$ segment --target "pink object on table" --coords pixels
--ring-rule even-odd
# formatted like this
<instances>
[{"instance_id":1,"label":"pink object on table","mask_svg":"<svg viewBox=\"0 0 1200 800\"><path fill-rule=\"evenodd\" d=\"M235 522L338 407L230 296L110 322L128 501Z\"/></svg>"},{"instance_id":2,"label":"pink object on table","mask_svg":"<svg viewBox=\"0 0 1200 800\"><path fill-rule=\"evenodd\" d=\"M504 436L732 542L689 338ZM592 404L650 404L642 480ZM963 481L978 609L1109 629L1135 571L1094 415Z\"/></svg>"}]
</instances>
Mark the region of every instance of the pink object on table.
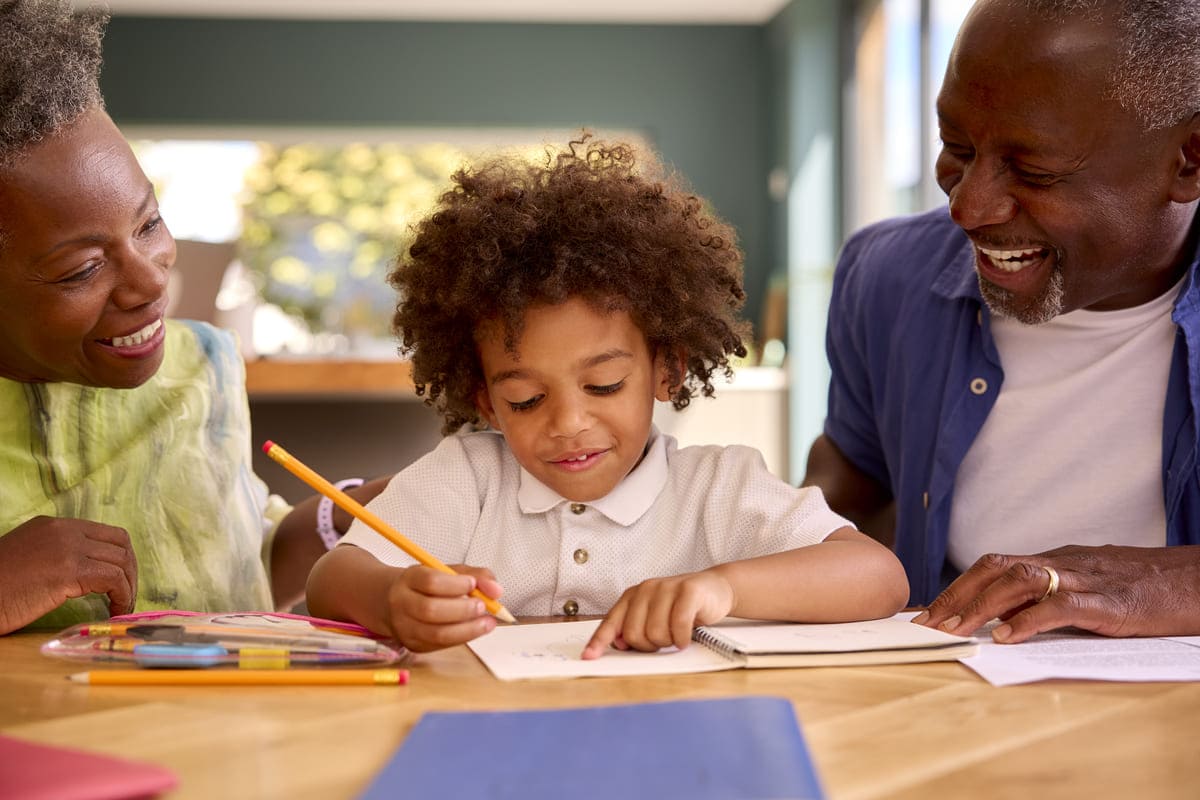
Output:
<instances>
[{"instance_id":1,"label":"pink object on table","mask_svg":"<svg viewBox=\"0 0 1200 800\"><path fill-rule=\"evenodd\" d=\"M134 800L138 798L150 798L175 787L179 783L176 774L163 767L81 750L47 745L0 735L0 800Z\"/></svg>"}]
</instances>

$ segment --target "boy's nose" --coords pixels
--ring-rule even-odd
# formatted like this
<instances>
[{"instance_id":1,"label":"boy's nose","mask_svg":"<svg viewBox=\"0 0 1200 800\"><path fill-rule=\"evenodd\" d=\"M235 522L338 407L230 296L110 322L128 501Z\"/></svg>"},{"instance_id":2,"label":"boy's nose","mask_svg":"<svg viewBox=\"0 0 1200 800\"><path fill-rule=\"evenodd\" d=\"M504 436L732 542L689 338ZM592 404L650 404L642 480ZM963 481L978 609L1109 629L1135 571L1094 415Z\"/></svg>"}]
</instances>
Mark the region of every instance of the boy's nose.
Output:
<instances>
[{"instance_id":1,"label":"boy's nose","mask_svg":"<svg viewBox=\"0 0 1200 800\"><path fill-rule=\"evenodd\" d=\"M584 403L573 401L560 401L554 405L552 416L552 435L560 437L572 437L587 429L590 417Z\"/></svg>"}]
</instances>

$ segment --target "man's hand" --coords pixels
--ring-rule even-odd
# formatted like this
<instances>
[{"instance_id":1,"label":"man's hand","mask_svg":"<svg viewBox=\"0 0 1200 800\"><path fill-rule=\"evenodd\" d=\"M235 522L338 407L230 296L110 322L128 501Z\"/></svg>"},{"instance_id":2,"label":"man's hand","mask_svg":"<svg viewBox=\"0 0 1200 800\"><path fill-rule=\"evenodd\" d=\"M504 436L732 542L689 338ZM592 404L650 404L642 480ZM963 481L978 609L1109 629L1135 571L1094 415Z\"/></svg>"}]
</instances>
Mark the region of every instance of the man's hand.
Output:
<instances>
[{"instance_id":1,"label":"man's hand","mask_svg":"<svg viewBox=\"0 0 1200 800\"><path fill-rule=\"evenodd\" d=\"M1006 622L992 631L995 642L1018 643L1040 632L1070 626L1114 637L1200 634L1200 546L1145 548L1118 546L1085 547L1071 545L1032 556L985 555L935 599L914 622L966 636L997 616ZM1059 583L1056 593L1044 599L1051 582L1047 566L1058 572Z\"/></svg>"},{"instance_id":2,"label":"man's hand","mask_svg":"<svg viewBox=\"0 0 1200 800\"><path fill-rule=\"evenodd\" d=\"M582 653L583 659L600 657L610 644L618 648L651 651L673 645L681 649L688 647L694 627L714 623L728 615L735 602L734 591L728 580L715 569L678 576L648 580L625 591L596 630Z\"/></svg>"},{"instance_id":3,"label":"man's hand","mask_svg":"<svg viewBox=\"0 0 1200 800\"><path fill-rule=\"evenodd\" d=\"M0 634L8 633L32 622L71 599L92 593L108 595L111 615L127 614L133 609L137 592L137 563L128 535L124 529L85 520L40 516L29 520L0 538Z\"/></svg>"}]
</instances>

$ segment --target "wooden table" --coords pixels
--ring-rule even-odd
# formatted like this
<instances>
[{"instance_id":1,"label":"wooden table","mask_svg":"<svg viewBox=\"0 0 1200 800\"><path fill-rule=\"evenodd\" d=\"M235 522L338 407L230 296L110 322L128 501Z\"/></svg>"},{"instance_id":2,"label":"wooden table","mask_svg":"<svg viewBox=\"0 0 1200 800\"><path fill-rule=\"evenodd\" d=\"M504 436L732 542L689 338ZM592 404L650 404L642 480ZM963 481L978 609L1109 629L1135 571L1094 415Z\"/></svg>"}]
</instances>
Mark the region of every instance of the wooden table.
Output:
<instances>
[{"instance_id":1,"label":"wooden table","mask_svg":"<svg viewBox=\"0 0 1200 800\"><path fill-rule=\"evenodd\" d=\"M785 696L792 699L826 792L833 798L1200 798L1200 684L1129 684L1057 682L994 689L958 663L784 670L741 670L698 675L504 683L494 679L464 646L416 658L407 687L88 687L64 679L81 666L39 655L44 635L20 634L0 638L0 733L45 743L79 747L161 764L177 772L182 782L171 798L352 798L363 790L424 711L542 708L749 694ZM470 747L463 746L463 765L470 763Z\"/></svg>"}]
</instances>

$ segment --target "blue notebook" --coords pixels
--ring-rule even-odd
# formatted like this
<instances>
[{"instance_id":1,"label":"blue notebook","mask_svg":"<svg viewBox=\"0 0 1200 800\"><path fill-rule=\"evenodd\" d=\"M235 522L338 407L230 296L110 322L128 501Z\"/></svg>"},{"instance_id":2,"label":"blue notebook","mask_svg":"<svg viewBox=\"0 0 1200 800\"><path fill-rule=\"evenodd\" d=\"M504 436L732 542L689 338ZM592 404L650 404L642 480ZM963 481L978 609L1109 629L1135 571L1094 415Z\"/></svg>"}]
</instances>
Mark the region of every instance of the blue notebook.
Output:
<instances>
[{"instance_id":1,"label":"blue notebook","mask_svg":"<svg viewBox=\"0 0 1200 800\"><path fill-rule=\"evenodd\" d=\"M452 796L484 800L511 798L517 800L612 798L657 800L674 797L693 799L822 798L821 790L790 701L772 697L739 697L735 698L548 710L477 712L429 712L419 720L395 755L364 793L363 799Z\"/></svg>"}]
</instances>

